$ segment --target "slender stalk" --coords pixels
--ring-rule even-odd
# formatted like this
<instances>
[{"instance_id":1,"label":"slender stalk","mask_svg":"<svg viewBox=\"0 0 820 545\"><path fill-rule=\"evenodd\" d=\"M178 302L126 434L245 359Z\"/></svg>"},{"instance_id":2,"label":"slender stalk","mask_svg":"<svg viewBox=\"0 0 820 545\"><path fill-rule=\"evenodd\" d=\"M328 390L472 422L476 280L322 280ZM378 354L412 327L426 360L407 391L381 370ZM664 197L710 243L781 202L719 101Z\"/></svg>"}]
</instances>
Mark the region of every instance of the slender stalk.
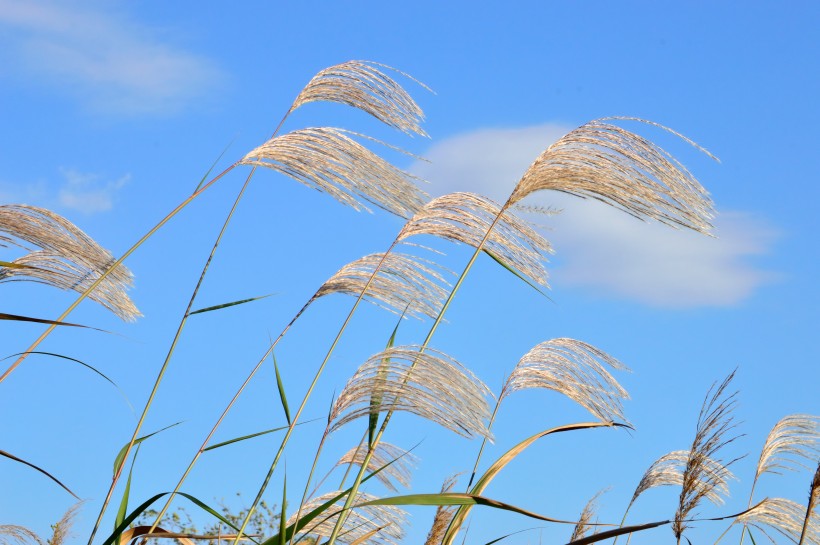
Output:
<instances>
[{"instance_id":1,"label":"slender stalk","mask_svg":"<svg viewBox=\"0 0 820 545\"><path fill-rule=\"evenodd\" d=\"M105 271L54 321L61 322L85 299L91 294L107 276L147 240L184 208L226 174L236 167L238 163L234 163L201 187L178 205L142 237ZM26 357L31 353L46 339L55 328L56 324L51 324L32 344L28 349L22 352L20 356L0 377L0 384L26 359Z\"/></svg>"},{"instance_id":2,"label":"slender stalk","mask_svg":"<svg viewBox=\"0 0 820 545\"><path fill-rule=\"evenodd\" d=\"M255 169L252 169L237 196L214 243L184 312L165 358L156 378L155 382L141 415L136 425L130 441L126 448L123 461L127 459L145 420L173 355L199 291L217 250L243 195L249 184ZM122 473L123 464L116 471L90 536L88 543L91 545L107 508L113 495L114 490ZM156 523L148 532L152 532L156 526Z\"/></svg>"},{"instance_id":3,"label":"slender stalk","mask_svg":"<svg viewBox=\"0 0 820 545\"><path fill-rule=\"evenodd\" d=\"M330 358L364 296L385 260L398 242L394 241L388 250L383 256L365 285L333 341L317 371L305 395L286 432L284 437L259 490L252 504L249 508L247 514L233 543L237 545L264 492L267 487L295 426L299 419L304 408ZM267 354L260 362L267 358Z\"/></svg>"},{"instance_id":4,"label":"slender stalk","mask_svg":"<svg viewBox=\"0 0 820 545\"><path fill-rule=\"evenodd\" d=\"M329 422L325 429L314 457L314 460L307 478L304 491L297 512L296 520L298 521L301 515L302 510L307 498L311 481L317 466L319 458L325 442L329 434L330 426L330 422ZM290 544L292 545L296 532L291 535Z\"/></svg>"},{"instance_id":5,"label":"slender stalk","mask_svg":"<svg viewBox=\"0 0 820 545\"><path fill-rule=\"evenodd\" d=\"M476 475L478 466L488 439L484 437L475 461L467 487L466 491L468 494ZM493 424L501 403L501 396L499 396L492 413L488 425L488 432L492 430Z\"/></svg>"},{"instance_id":6,"label":"slender stalk","mask_svg":"<svg viewBox=\"0 0 820 545\"><path fill-rule=\"evenodd\" d=\"M420 354L425 351L461 285L477 259L496 224L499 222L505 211L512 203L508 200L494 219L459 277L431 327L423 343L419 349ZM384 420L367 453L357 475L351 490L340 513L330 537L326 545L334 545L340 531L345 521L350 508L356 496L357 492L374 452L382 437L394 411L390 409L385 416ZM416 364L415 360L408 369L405 379L405 384Z\"/></svg>"}]
</instances>

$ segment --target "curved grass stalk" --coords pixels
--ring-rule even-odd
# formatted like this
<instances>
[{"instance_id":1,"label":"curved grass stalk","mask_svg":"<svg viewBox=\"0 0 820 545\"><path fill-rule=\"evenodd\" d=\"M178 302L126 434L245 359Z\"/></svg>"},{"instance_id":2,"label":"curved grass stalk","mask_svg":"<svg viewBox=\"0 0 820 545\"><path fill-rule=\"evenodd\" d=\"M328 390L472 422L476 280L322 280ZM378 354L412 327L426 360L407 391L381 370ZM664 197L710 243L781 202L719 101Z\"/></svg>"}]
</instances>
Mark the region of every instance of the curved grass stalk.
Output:
<instances>
[{"instance_id":1,"label":"curved grass stalk","mask_svg":"<svg viewBox=\"0 0 820 545\"><path fill-rule=\"evenodd\" d=\"M209 269L217 249L252 178L255 170L251 170L237 196L214 243L184 312L165 358L158 373L151 391L128 444L122 457L123 461L127 458L135 443L165 374L192 309L200 288ZM91 545L110 501L125 464L123 463L116 468L112 482L107 493L99 514L91 533L88 543ZM149 533L154 531L164 512L164 509L150 529Z\"/></svg>"},{"instance_id":2,"label":"curved grass stalk","mask_svg":"<svg viewBox=\"0 0 820 545\"><path fill-rule=\"evenodd\" d=\"M509 200L501 209L500 214L496 216L476 248L474 252L449 294L419 350L420 353L424 352L428 346L452 301L490 236L493 228L500 220L505 210L511 205ZM347 496L342 512L337 520L336 525L328 540L328 545L333 545L348 513L374 452L384 433L393 413L392 408L386 415L378 432L369 446L368 452L357 475L353 485L351 494ZM417 359L409 367L405 380L408 380L416 364Z\"/></svg>"},{"instance_id":3,"label":"curved grass stalk","mask_svg":"<svg viewBox=\"0 0 820 545\"><path fill-rule=\"evenodd\" d=\"M61 322L84 300L135 251L146 241L190 203L237 166L235 162L202 186L178 205L153 227L119 258L112 263L100 276L85 289L80 295L54 322ZM33 352L51 333L57 325L52 324L40 335L0 377L0 383L4 381L26 358L28 354Z\"/></svg>"}]
</instances>

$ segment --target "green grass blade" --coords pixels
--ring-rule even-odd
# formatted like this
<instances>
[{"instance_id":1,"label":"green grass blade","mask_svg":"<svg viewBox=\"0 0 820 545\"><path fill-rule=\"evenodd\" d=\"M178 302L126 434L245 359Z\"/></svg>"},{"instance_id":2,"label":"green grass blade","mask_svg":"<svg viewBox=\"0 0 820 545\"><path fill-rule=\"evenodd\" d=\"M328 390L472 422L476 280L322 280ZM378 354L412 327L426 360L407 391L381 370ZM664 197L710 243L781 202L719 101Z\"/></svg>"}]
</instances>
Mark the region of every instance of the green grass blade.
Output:
<instances>
[{"instance_id":1,"label":"green grass blade","mask_svg":"<svg viewBox=\"0 0 820 545\"><path fill-rule=\"evenodd\" d=\"M195 193L199 191L218 163L223 157L233 143L235 139L229 142L223 149L222 151L202 177L199 182L194 192Z\"/></svg>"},{"instance_id":2,"label":"green grass blade","mask_svg":"<svg viewBox=\"0 0 820 545\"><path fill-rule=\"evenodd\" d=\"M281 403L289 426L290 426L291 422L291 417L287 400L284 385L281 377L274 351L270 353L274 364L276 380Z\"/></svg>"},{"instance_id":3,"label":"green grass blade","mask_svg":"<svg viewBox=\"0 0 820 545\"><path fill-rule=\"evenodd\" d=\"M42 355L49 356L77 363L85 367L104 379L117 389L124 399L126 403L132 411L134 411L133 406L124 391L111 379L106 375L94 367L78 359L55 353L39 351L33 351L26 354ZM16 353L1 359L0 361L23 355L25 353Z\"/></svg>"},{"instance_id":4,"label":"green grass blade","mask_svg":"<svg viewBox=\"0 0 820 545\"><path fill-rule=\"evenodd\" d=\"M46 476L78 500L81 499L75 494L65 485L62 482L45 470L36 465L0 449L0 455L28 466L32 468Z\"/></svg>"},{"instance_id":5,"label":"green grass blade","mask_svg":"<svg viewBox=\"0 0 820 545\"><path fill-rule=\"evenodd\" d=\"M480 495L499 472L520 454L539 439L552 434L590 428L609 427L617 425L603 422L589 422L587 423L579 423L561 426L539 432L522 441L510 449L494 462L477 481L470 492L474 495ZM470 504L464 504L456 513L451 521L442 543L450 544L472 508Z\"/></svg>"},{"instance_id":6,"label":"green grass blade","mask_svg":"<svg viewBox=\"0 0 820 545\"><path fill-rule=\"evenodd\" d=\"M127 515L127 510L130 494L130 486L131 486L133 470L139 450L139 445L135 450L134 456L132 459L122 498L120 504L115 520L114 527L115 529L121 525ZM118 541L120 540L120 536L116 536L114 540Z\"/></svg>"},{"instance_id":7,"label":"green grass blade","mask_svg":"<svg viewBox=\"0 0 820 545\"><path fill-rule=\"evenodd\" d=\"M746 531L753 545L756 545L756 542L753 536L753 535L747 525L746 530Z\"/></svg>"},{"instance_id":8,"label":"green grass blade","mask_svg":"<svg viewBox=\"0 0 820 545\"><path fill-rule=\"evenodd\" d=\"M370 409L368 429L368 445L372 447L379 418L379 408L383 399L380 393L375 393L370 400ZM386 345L386 349L390 349L394 346L397 332L407 310L408 306L399 318ZM385 359L382 363L382 365L378 372L378 377L382 379L385 373L384 369L390 359Z\"/></svg>"},{"instance_id":9,"label":"green grass blade","mask_svg":"<svg viewBox=\"0 0 820 545\"><path fill-rule=\"evenodd\" d=\"M130 442L125 444L115 457L114 466L113 464L114 475L117 475L120 471L127 451L130 444ZM149 438L172 427L179 425L182 422L177 422L168 426L139 438L134 441L132 445L137 445Z\"/></svg>"},{"instance_id":10,"label":"green grass blade","mask_svg":"<svg viewBox=\"0 0 820 545\"><path fill-rule=\"evenodd\" d=\"M0 320L15 321L27 322L43 324L47 324L55 326L64 326L84 328L99 331L106 332L106 331L92 327L74 323L60 321L56 321L25 316L5 313L0 313ZM20 354L35 353L33 352L24 352Z\"/></svg>"},{"instance_id":11,"label":"green grass blade","mask_svg":"<svg viewBox=\"0 0 820 545\"><path fill-rule=\"evenodd\" d=\"M499 258L494 254L485 248L483 250L484 254L485 253L497 263L510 272L518 278L523 281L531 287L541 295L551 301L552 300L547 294L543 292L541 288L520 273L516 270L505 263Z\"/></svg>"},{"instance_id":12,"label":"green grass blade","mask_svg":"<svg viewBox=\"0 0 820 545\"><path fill-rule=\"evenodd\" d=\"M120 536L128 527L133 522L158 499L168 494L167 492L154 495L137 507L128 515L124 519L115 529L111 535L103 541L102 545L113 545L115 541L118 541Z\"/></svg>"},{"instance_id":13,"label":"green grass blade","mask_svg":"<svg viewBox=\"0 0 820 545\"><path fill-rule=\"evenodd\" d=\"M286 502L287 497L286 490L286 474L284 474L283 488L282 507L280 516L280 520L279 537L280 535L279 545L286 545L287 541L286 532Z\"/></svg>"},{"instance_id":14,"label":"green grass blade","mask_svg":"<svg viewBox=\"0 0 820 545\"><path fill-rule=\"evenodd\" d=\"M283 426L239 437L227 441L221 442L203 449L203 452L216 449L231 444L253 438L263 435L287 429L290 426ZM298 426L317 421L318 420L324 420L319 418L316 418L295 424Z\"/></svg>"},{"instance_id":15,"label":"green grass blade","mask_svg":"<svg viewBox=\"0 0 820 545\"><path fill-rule=\"evenodd\" d=\"M271 292L271 294L235 301L218 305L212 306L207 307L190 312L189 316L222 309L255 301L260 300L276 294Z\"/></svg>"},{"instance_id":16,"label":"green grass blade","mask_svg":"<svg viewBox=\"0 0 820 545\"><path fill-rule=\"evenodd\" d=\"M295 523L289 526L285 530L285 540L290 540L293 535L301 530L320 515L326 511L341 499L348 495L353 490L351 486L303 516ZM280 545L281 537L281 530L280 533L264 541L259 545ZM373 472L362 479L362 483L366 482L391 465L395 460L386 464Z\"/></svg>"},{"instance_id":17,"label":"green grass blade","mask_svg":"<svg viewBox=\"0 0 820 545\"><path fill-rule=\"evenodd\" d=\"M462 493L444 492L446 493L422 494L414 494L381 498L361 503L353 507L373 505L407 505L430 506L472 506L479 505L512 512L542 521L565 524L577 524L577 521L569 521L545 516L499 501L477 495Z\"/></svg>"}]
</instances>

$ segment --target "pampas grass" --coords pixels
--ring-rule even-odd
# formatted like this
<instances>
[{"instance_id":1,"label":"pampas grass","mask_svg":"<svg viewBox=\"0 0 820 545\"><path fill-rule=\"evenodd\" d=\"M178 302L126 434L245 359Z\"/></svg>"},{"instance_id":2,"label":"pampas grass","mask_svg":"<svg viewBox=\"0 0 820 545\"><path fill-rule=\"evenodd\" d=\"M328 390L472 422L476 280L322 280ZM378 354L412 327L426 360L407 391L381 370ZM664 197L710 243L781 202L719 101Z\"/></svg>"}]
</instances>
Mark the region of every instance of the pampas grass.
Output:
<instances>
[{"instance_id":1,"label":"pampas grass","mask_svg":"<svg viewBox=\"0 0 820 545\"><path fill-rule=\"evenodd\" d=\"M627 118L594 120L573 130L537 157L503 205L475 193L455 193L429 200L414 177L372 151L383 143L345 129L326 127L300 128L280 133L291 111L316 101L329 101L354 107L407 135L424 135L422 110L393 77L406 75L378 63L351 60L321 71L300 91L271 137L200 187L117 260L67 220L47 210L21 205L0 205L0 247L16 246L26 254L12 262L0 262L0 281L29 280L76 291L99 302L127 321L140 315L126 294L133 280L121 262L207 188L238 167L250 166L243 186L216 239L130 441L118 457L113 478L88 543L92 544L128 461L137 464L131 450L144 439L139 432L167 370L200 286L243 193L259 166L308 186L355 210L379 209L407 220L388 247L342 266L310 297L269 345L224 409L191 460L150 526L128 527L151 507L129 496L134 474L129 471L114 526L104 545L141 537L195 539L196 535L163 533L157 526L174 499L186 498L212 516L220 516L200 500L181 491L203 452L248 441L265 431L210 445L211 439L252 380L286 335L306 334L292 327L321 298L339 293L355 297L356 301L333 337L309 332L310 342L328 344L322 362L275 362L275 392L287 422L251 505L238 525L228 520L234 542L248 537L244 532L281 468L285 455L314 460L299 507L291 510L285 485L277 535L258 538L262 545L282 545L317 538L327 543L396 545L403 537L408 520L402 505L424 505L436 508L427 545L453 544L476 507L501 510L555 524L571 524L575 529L569 541L579 545L668 525L680 542L705 499L719 507L728 493L735 456L726 454L737 435L734 418L735 394L729 391L733 374L706 394L691 447L663 455L645 471L625 511L650 489L662 486L681 487L673 518L596 532L598 495L581 510L577 520L558 519L485 496L491 483L532 445L557 434L630 427L623 402L630 397L613 374L629 368L603 350L580 340L561 337L541 343L529 350L513 368L496 400L485 383L465 365L436 348L436 332L451 304L483 253L538 291L548 286L548 259L554 248L535 226L514 214L516 210L553 213L526 203L526 197L546 189L598 200L635 217L710 235L713 212L710 197L689 171L656 144L620 125L634 121L668 130L656 124ZM378 497L361 489L369 480L391 493L409 486L416 461L399 439L392 444L381 441L395 411L407 413L463 437L483 439L465 493L454 493L456 478L448 479L439 492ZM481 470L481 459L502 401L517 391L545 389L572 399L594 416L591 422L561 423L485 453L493 459ZM333 399L317 399L315 389L362 300L400 316L389 338L367 338L369 358L355 370ZM761 475L815 466L818 454L818 416L797 414L781 419L764 443L749 497ZM816 513L820 483L818 468L806 507L789 500L767 499L743 513L727 515L737 525L768 535L779 533L794 541L818 545ZM450 284L450 273L436 262L412 255L427 235L473 248L473 254ZM291 440L307 408L326 412L327 426L316 451L295 450ZM361 441L333 463L322 458L324 443L346 440L342 427L352 427ZM322 493L323 478L312 499L308 493L317 467L335 473L345 467L338 491ZM38 536L19 526L3 525L0 532L13 542L43 542ZM293 396L291 374L306 369L315 372L302 397ZM63 545L76 509L56 526L50 545ZM405 317L420 318L426 333L403 327ZM420 337L396 346L399 334ZM509 315L512 327L525 317ZM231 304L206 307L211 313ZM172 487L152 482L163 493ZM29 348L33 351L48 331ZM21 358L0 379L7 377Z\"/></svg>"}]
</instances>

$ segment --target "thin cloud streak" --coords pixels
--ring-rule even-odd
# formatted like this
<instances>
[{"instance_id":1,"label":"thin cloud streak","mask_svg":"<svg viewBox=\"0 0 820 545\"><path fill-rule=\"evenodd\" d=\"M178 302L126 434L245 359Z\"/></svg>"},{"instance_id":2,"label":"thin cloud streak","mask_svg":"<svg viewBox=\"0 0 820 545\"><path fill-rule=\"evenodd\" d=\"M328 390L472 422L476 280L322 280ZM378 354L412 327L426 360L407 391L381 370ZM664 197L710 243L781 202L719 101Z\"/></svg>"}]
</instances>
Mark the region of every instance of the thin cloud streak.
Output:
<instances>
[{"instance_id":1,"label":"thin cloud streak","mask_svg":"<svg viewBox=\"0 0 820 545\"><path fill-rule=\"evenodd\" d=\"M737 305L751 296L762 286L777 279L777 275L756 266L751 259L768 254L778 235L777 231L752 215L741 212L720 210L715 222L715 239L684 230L675 230L659 224L642 222L600 203L551 192L544 192L527 199L524 203L562 209L564 213L548 218L538 218L538 223L546 223L551 231L547 234L557 251L556 266L552 272L552 285L582 287L604 297L624 299L656 307L675 308L717 307ZM550 144L572 129L554 123L516 129L484 129L446 139L433 146L425 155L431 163L417 162L410 170L431 182L430 191L436 195L456 191L471 191L485 194L501 202L505 201L530 163Z\"/></svg>"},{"instance_id":2,"label":"thin cloud streak","mask_svg":"<svg viewBox=\"0 0 820 545\"><path fill-rule=\"evenodd\" d=\"M220 71L208 60L163 42L146 29L117 14L74 4L55 2L19 2L12 0L0 0L0 28L6 27L5 38L0 40L6 51L6 65L44 79L50 84L58 83L61 91L68 91L80 98L92 109L101 113L125 115L164 114L179 110L192 100L200 97L204 89L212 89L223 79Z\"/></svg>"}]
</instances>

